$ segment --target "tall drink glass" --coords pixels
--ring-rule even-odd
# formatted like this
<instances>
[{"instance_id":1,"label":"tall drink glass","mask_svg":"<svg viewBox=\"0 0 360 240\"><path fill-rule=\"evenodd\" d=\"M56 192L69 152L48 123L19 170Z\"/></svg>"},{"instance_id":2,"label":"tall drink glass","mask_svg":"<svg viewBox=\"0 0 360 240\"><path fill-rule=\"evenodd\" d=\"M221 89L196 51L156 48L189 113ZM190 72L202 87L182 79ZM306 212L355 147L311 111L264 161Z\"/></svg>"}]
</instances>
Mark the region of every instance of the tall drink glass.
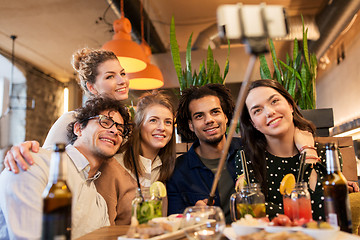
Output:
<instances>
[{"instance_id":1,"label":"tall drink glass","mask_svg":"<svg viewBox=\"0 0 360 240\"><path fill-rule=\"evenodd\" d=\"M265 197L261 191L260 184L256 183L252 183L246 186L238 192L233 194L230 199L230 210L232 221L236 221L248 214L252 215L255 219L256 218L266 217L265 202Z\"/></svg>"},{"instance_id":2,"label":"tall drink glass","mask_svg":"<svg viewBox=\"0 0 360 240\"><path fill-rule=\"evenodd\" d=\"M303 182L301 182L296 184L294 189L293 190L290 195L286 194L283 197L283 202L284 214L288 216L292 221L296 220L303 219L306 221L311 221L312 219L311 199L307 187L307 183Z\"/></svg>"},{"instance_id":3,"label":"tall drink glass","mask_svg":"<svg viewBox=\"0 0 360 240\"><path fill-rule=\"evenodd\" d=\"M154 218L158 217L162 217L162 198L154 196L155 195L150 194L150 193L148 188L144 188L142 191L143 196L144 200L137 194L135 198L132 202L132 215L135 216L140 224L145 223Z\"/></svg>"}]
</instances>

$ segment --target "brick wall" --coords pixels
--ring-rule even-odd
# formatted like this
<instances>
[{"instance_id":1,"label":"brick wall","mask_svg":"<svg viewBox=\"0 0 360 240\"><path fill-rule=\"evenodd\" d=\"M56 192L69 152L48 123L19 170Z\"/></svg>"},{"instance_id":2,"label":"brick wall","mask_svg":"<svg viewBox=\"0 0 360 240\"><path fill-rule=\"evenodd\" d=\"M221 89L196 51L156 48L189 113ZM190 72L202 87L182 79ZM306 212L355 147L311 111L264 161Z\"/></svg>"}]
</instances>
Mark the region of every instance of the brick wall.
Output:
<instances>
[{"instance_id":1,"label":"brick wall","mask_svg":"<svg viewBox=\"0 0 360 240\"><path fill-rule=\"evenodd\" d=\"M26 128L25 140L36 140L40 142L40 145L42 145L49 130L52 125L58 118L63 112L63 93L64 85L60 82L41 73L37 71L30 70L26 72L26 76L27 82L26 81L27 91L28 105L30 104L30 100L33 99L35 100L35 109L30 109L30 105L26 111Z\"/></svg>"}]
</instances>

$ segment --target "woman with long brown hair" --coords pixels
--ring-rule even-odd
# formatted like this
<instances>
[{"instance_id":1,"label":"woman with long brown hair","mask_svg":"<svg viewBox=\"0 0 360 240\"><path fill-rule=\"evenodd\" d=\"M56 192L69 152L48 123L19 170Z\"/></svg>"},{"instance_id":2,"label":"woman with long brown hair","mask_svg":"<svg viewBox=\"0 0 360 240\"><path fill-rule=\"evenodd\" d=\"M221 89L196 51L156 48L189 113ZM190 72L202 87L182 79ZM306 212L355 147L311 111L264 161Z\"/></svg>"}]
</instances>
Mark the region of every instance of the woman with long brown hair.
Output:
<instances>
[{"instance_id":1,"label":"woman with long brown hair","mask_svg":"<svg viewBox=\"0 0 360 240\"><path fill-rule=\"evenodd\" d=\"M315 129L314 125L302 116L290 94L276 81L272 80L257 80L251 84L248 95L245 102L245 106L241 117L241 132L244 143L244 150L246 155L249 171L250 181L260 183L262 191L265 195L266 199L266 212L270 217L274 217L276 213L282 213L282 196L279 191L280 183L284 176L289 173L298 174L300 163L299 157L301 152L306 152L306 167L304 175L304 181L308 183L312 201L313 219L324 219L323 200L323 192L321 182L326 171L324 157L316 151L316 145L314 139ZM238 163L241 167L240 157L238 157Z\"/></svg>"}]
</instances>

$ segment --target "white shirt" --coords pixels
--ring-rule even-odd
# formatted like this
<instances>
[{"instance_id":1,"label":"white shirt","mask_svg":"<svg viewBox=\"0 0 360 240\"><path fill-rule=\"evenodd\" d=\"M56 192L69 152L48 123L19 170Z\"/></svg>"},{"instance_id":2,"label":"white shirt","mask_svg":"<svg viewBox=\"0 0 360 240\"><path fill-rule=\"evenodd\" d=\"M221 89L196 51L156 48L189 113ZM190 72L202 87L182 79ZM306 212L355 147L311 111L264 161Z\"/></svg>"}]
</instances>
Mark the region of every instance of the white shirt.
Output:
<instances>
[{"instance_id":1,"label":"white shirt","mask_svg":"<svg viewBox=\"0 0 360 240\"><path fill-rule=\"evenodd\" d=\"M151 160L140 155L140 162L143 164L144 174L143 176L139 176L140 183L143 187L148 188L149 188L152 183L158 180L160 173L160 169L162 165L162 162L159 156L156 157L154 161ZM124 166L123 154L116 154L114 157L127 172L136 180L136 176L128 169Z\"/></svg>"},{"instance_id":2,"label":"white shirt","mask_svg":"<svg viewBox=\"0 0 360 240\"><path fill-rule=\"evenodd\" d=\"M15 174L6 170L1 173L0 178L0 239L38 239L41 237L42 217L42 206L43 208L42 193L47 185L48 179L51 155L51 151L40 149L39 153L33 153L34 163L27 171L20 170L20 174ZM72 145L67 145L65 158L67 161L67 183L72 193L72 238L77 238L103 226L109 226L106 202L97 192L94 184L94 180L101 175L99 171L93 178L88 178L89 164L86 158Z\"/></svg>"}]
</instances>

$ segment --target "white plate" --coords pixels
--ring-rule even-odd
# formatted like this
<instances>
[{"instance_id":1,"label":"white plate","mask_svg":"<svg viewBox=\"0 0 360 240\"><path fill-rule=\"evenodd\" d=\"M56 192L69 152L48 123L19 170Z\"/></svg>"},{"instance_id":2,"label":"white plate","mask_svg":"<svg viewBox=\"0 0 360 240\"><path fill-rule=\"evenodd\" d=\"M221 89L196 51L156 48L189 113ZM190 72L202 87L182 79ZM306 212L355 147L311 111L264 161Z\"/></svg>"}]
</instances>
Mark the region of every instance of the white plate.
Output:
<instances>
[{"instance_id":1,"label":"white plate","mask_svg":"<svg viewBox=\"0 0 360 240\"><path fill-rule=\"evenodd\" d=\"M243 225L239 223L235 222L234 222L231 224L232 228L237 236L242 236L257 232L265 228L265 225L257 225L255 226Z\"/></svg>"},{"instance_id":2,"label":"white plate","mask_svg":"<svg viewBox=\"0 0 360 240\"><path fill-rule=\"evenodd\" d=\"M302 227L297 227L299 226L294 227L278 226L266 226L265 229L265 231L272 233L280 232L284 231L288 232L301 231Z\"/></svg>"},{"instance_id":3,"label":"white plate","mask_svg":"<svg viewBox=\"0 0 360 240\"><path fill-rule=\"evenodd\" d=\"M324 240L322 239L331 240L336 240L339 232L339 229L319 229L303 228L301 231L308 235L312 237L316 240Z\"/></svg>"},{"instance_id":4,"label":"white plate","mask_svg":"<svg viewBox=\"0 0 360 240\"><path fill-rule=\"evenodd\" d=\"M157 236L148 239L153 240L172 240L179 239L185 237L185 233L183 229L181 229L176 231L167 233ZM126 235L123 235L118 237L118 240L139 240L139 238L127 238Z\"/></svg>"},{"instance_id":5,"label":"white plate","mask_svg":"<svg viewBox=\"0 0 360 240\"><path fill-rule=\"evenodd\" d=\"M336 240L360 240L360 236L358 236L353 234L345 233L347 232L338 231L336 235ZM232 240L236 240L237 238L237 237L234 231L231 227L226 227L223 233L228 239ZM328 239L322 237L318 239L324 239L328 240Z\"/></svg>"},{"instance_id":6,"label":"white plate","mask_svg":"<svg viewBox=\"0 0 360 240\"><path fill-rule=\"evenodd\" d=\"M233 227L226 227L223 232L223 236L224 234L228 239L232 240L236 240L236 235L233 229L231 228Z\"/></svg>"},{"instance_id":7,"label":"white plate","mask_svg":"<svg viewBox=\"0 0 360 240\"><path fill-rule=\"evenodd\" d=\"M183 238L185 237L185 230L186 230L198 227L202 225L206 224L206 222L202 223L201 223L186 227L173 232L169 232L164 234L153 237L147 239L154 240L173 240ZM118 240L138 240L141 238L127 238L126 235L124 235L118 237Z\"/></svg>"}]
</instances>

